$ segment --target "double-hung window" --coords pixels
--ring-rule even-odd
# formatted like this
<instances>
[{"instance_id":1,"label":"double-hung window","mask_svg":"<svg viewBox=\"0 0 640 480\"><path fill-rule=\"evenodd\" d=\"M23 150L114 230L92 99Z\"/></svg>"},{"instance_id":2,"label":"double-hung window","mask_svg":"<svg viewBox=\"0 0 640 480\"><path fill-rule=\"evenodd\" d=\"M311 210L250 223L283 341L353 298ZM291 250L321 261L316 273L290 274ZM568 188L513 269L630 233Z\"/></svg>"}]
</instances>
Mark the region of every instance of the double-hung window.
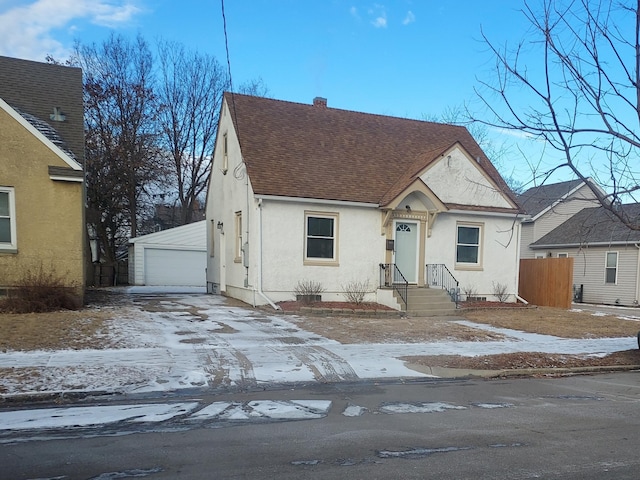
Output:
<instances>
[{"instance_id":1,"label":"double-hung window","mask_svg":"<svg viewBox=\"0 0 640 480\"><path fill-rule=\"evenodd\" d=\"M605 283L610 284L616 284L617 282L618 255L618 252L606 252L605 278Z\"/></svg>"},{"instance_id":2,"label":"double-hung window","mask_svg":"<svg viewBox=\"0 0 640 480\"><path fill-rule=\"evenodd\" d=\"M312 212L305 212L305 262L310 263L334 264L338 262L337 241L337 227L338 215Z\"/></svg>"},{"instance_id":3,"label":"double-hung window","mask_svg":"<svg viewBox=\"0 0 640 480\"><path fill-rule=\"evenodd\" d=\"M14 189L10 187L0 187L0 251L14 251L17 249L16 240L16 222Z\"/></svg>"},{"instance_id":4,"label":"double-hung window","mask_svg":"<svg viewBox=\"0 0 640 480\"><path fill-rule=\"evenodd\" d=\"M457 225L456 240L456 264L460 267L481 267L482 253L481 249L482 233L482 224L472 224L460 223Z\"/></svg>"}]
</instances>

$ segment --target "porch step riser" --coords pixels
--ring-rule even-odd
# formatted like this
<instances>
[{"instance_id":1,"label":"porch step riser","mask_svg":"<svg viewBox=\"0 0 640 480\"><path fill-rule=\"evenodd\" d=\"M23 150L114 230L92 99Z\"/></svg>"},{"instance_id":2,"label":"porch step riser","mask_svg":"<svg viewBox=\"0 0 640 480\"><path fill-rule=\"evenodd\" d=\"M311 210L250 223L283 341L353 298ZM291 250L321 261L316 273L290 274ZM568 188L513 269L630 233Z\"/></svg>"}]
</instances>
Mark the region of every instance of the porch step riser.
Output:
<instances>
[{"instance_id":1,"label":"porch step riser","mask_svg":"<svg viewBox=\"0 0 640 480\"><path fill-rule=\"evenodd\" d=\"M454 315L456 311L455 304L445 290L438 288L409 288L407 293L409 309L406 313L413 316L431 316ZM397 292L394 291L394 295L398 301L403 311L405 311L405 307Z\"/></svg>"},{"instance_id":2,"label":"porch step riser","mask_svg":"<svg viewBox=\"0 0 640 480\"><path fill-rule=\"evenodd\" d=\"M456 309L452 309L450 310L437 310L419 311L415 311L411 310L406 313L409 315L415 317L424 317L443 316L456 315Z\"/></svg>"}]
</instances>

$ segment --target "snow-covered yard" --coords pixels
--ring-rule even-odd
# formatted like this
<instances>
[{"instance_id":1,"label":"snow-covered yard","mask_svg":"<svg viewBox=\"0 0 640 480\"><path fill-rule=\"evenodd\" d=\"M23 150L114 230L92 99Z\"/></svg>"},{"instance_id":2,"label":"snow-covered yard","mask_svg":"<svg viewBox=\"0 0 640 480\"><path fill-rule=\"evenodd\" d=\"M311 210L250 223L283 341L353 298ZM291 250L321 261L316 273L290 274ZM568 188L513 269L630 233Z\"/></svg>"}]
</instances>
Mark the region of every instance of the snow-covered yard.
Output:
<instances>
[{"instance_id":1,"label":"snow-covered yard","mask_svg":"<svg viewBox=\"0 0 640 480\"><path fill-rule=\"evenodd\" d=\"M220 388L233 387L246 388L289 382L328 382L367 379L425 377L429 375L411 369L398 358L415 355L461 355L470 356L529 351L552 353L602 355L632 348L636 345L634 338L568 339L497 328L460 320L462 325L504 335L504 339L489 341L442 341L427 343L344 344L302 329L291 317L232 305L224 297L201 294L176 293L164 296L139 295L132 301L118 308L118 316L110 324L108 336L118 348L50 351L8 351L0 354L0 390L5 396L34 393L91 392L95 391L136 393L205 387Z\"/></svg>"}]
</instances>

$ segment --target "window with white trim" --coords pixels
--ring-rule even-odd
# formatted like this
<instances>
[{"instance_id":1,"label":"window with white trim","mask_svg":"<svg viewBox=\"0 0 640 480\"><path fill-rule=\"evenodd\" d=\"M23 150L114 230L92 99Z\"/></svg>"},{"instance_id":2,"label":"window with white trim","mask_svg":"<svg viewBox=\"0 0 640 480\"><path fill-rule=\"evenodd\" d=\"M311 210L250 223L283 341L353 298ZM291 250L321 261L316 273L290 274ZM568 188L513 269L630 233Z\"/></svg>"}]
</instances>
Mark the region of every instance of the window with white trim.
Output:
<instances>
[{"instance_id":1,"label":"window with white trim","mask_svg":"<svg viewBox=\"0 0 640 480\"><path fill-rule=\"evenodd\" d=\"M312 212L305 212L305 261L318 262L337 262L337 225L338 215Z\"/></svg>"},{"instance_id":2,"label":"window with white trim","mask_svg":"<svg viewBox=\"0 0 640 480\"><path fill-rule=\"evenodd\" d=\"M567 258L569 257L568 253L564 252L561 252L557 254L557 257L560 258Z\"/></svg>"},{"instance_id":3,"label":"window with white trim","mask_svg":"<svg viewBox=\"0 0 640 480\"><path fill-rule=\"evenodd\" d=\"M15 196L14 189L10 187L0 187L0 251L4 250L5 251L9 250L12 251L17 249L16 240L16 225L15 202Z\"/></svg>"},{"instance_id":4,"label":"window with white trim","mask_svg":"<svg viewBox=\"0 0 640 480\"><path fill-rule=\"evenodd\" d=\"M242 213L243 212L239 211L235 213L235 255L234 262L238 263L242 261Z\"/></svg>"},{"instance_id":5,"label":"window with white trim","mask_svg":"<svg viewBox=\"0 0 640 480\"><path fill-rule=\"evenodd\" d=\"M616 284L617 282L618 255L618 252L606 252L605 277L605 283L610 284Z\"/></svg>"},{"instance_id":6,"label":"window with white trim","mask_svg":"<svg viewBox=\"0 0 640 480\"><path fill-rule=\"evenodd\" d=\"M481 250L482 228L481 224L466 224L460 223L457 225L456 240L456 264L463 266L481 266Z\"/></svg>"}]
</instances>

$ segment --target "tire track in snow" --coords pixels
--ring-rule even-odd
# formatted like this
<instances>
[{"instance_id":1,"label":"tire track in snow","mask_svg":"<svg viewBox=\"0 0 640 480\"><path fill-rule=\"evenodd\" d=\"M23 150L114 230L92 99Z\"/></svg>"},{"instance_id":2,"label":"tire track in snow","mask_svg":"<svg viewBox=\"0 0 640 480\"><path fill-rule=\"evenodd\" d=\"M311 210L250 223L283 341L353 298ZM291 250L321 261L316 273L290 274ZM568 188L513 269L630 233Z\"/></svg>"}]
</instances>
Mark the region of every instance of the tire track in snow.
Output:
<instances>
[{"instance_id":1,"label":"tire track in snow","mask_svg":"<svg viewBox=\"0 0 640 480\"><path fill-rule=\"evenodd\" d=\"M232 384L242 387L249 387L257 385L255 375L252 364L245 354L235 348L226 340L219 335L211 334L206 337L198 337L205 339L204 343L194 344L194 349L196 353L202 360L203 365L211 386L228 386ZM215 344L213 345L207 345L206 340ZM232 377L237 374L237 378Z\"/></svg>"},{"instance_id":2,"label":"tire track in snow","mask_svg":"<svg viewBox=\"0 0 640 480\"><path fill-rule=\"evenodd\" d=\"M196 354L201 360L210 386L228 386L232 384L242 387L251 387L257 384L252 364L245 354L235 348L223 336L231 333L217 334L208 329L205 333L200 330L189 337L194 339L193 348ZM194 306L181 302L176 303L189 309L191 313L207 322L207 316L203 314ZM212 320L224 329L230 327L222 321ZM237 378L232 378L232 374L238 374Z\"/></svg>"},{"instance_id":3,"label":"tire track in snow","mask_svg":"<svg viewBox=\"0 0 640 480\"><path fill-rule=\"evenodd\" d=\"M322 347L316 346L308 346L306 347L293 347L290 350L300 361L312 371L316 380L320 382L332 382L348 380L355 380L359 378L355 371L348 362L341 357L330 351Z\"/></svg>"}]
</instances>

